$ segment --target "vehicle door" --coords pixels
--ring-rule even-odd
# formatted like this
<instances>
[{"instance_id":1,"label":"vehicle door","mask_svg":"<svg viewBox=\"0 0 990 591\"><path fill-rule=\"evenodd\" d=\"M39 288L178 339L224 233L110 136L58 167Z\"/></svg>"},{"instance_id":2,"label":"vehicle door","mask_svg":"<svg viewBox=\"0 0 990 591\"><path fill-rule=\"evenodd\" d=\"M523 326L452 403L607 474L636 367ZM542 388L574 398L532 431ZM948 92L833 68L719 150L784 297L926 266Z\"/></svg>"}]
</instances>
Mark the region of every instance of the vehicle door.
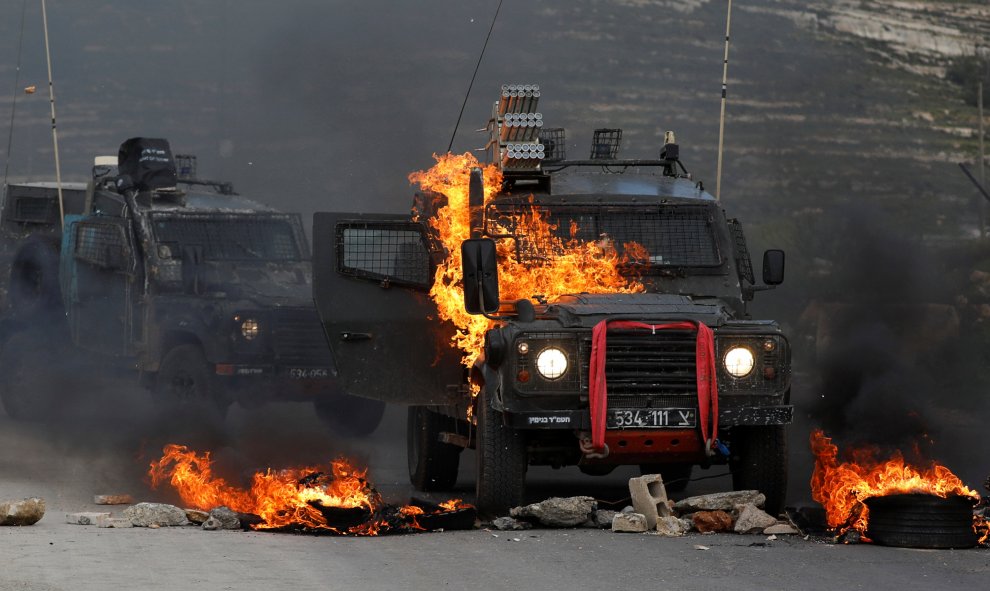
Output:
<instances>
[{"instance_id":1,"label":"vehicle door","mask_svg":"<svg viewBox=\"0 0 990 591\"><path fill-rule=\"evenodd\" d=\"M433 281L434 271L425 227L405 216L376 214L316 213L314 217L314 298L331 348L342 387L351 394L395 403L424 405L454 403L464 376L459 353L450 342L454 326L438 320L436 308L428 293Z\"/></svg>"},{"instance_id":2,"label":"vehicle door","mask_svg":"<svg viewBox=\"0 0 990 591\"><path fill-rule=\"evenodd\" d=\"M63 243L62 269L63 291L66 295L66 305L72 341L77 347L112 355L124 355L130 352L132 328L134 324L134 311L132 291L137 273L137 262L130 231L125 220L88 217L70 221Z\"/></svg>"}]
</instances>

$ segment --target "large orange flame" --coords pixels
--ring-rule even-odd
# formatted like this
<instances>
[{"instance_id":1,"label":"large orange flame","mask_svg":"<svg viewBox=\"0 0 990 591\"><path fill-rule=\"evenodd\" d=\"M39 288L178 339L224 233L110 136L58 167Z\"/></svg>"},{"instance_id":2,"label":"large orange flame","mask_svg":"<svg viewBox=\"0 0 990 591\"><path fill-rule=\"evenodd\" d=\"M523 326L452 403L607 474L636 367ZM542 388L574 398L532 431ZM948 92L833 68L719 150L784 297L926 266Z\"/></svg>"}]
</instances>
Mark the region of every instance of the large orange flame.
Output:
<instances>
[{"instance_id":1,"label":"large orange flame","mask_svg":"<svg viewBox=\"0 0 990 591\"><path fill-rule=\"evenodd\" d=\"M210 452L199 453L181 445L169 444L164 447L162 458L150 465L149 474L153 488L168 481L188 507L205 510L224 505L235 511L259 515L262 521L255 529L277 529L291 526L359 535L376 535L385 524L378 515L385 507L383 500L366 479L366 469L357 469L344 459L333 460L327 467L307 467L265 471L254 474L250 488L246 490L235 487L213 473ZM322 509L351 509L367 511L368 519L341 531L340 525L329 523ZM396 510L400 516L411 518L409 526L417 530L415 516L425 513L420 507L406 506ZM465 507L458 498L442 504L443 511L453 511Z\"/></svg>"},{"instance_id":2,"label":"large orange flame","mask_svg":"<svg viewBox=\"0 0 990 591\"><path fill-rule=\"evenodd\" d=\"M632 258L648 260L648 255L641 245L625 244L626 255L620 258L615 249L598 243L562 239L553 232L558 228L546 221L538 210L533 209L516 221L515 233L526 235L533 243L546 244L553 257L538 264L520 261L511 239L498 239L500 295L502 300L514 301L539 295L549 300L561 295L576 293L627 293L644 291L642 283L635 279L623 276L619 270L621 264ZM426 191L431 191L445 195L448 202L427 220L448 255L438 267L430 295L436 303L442 319L451 321L458 329L453 343L464 352L464 365L471 367L482 349L484 333L495 324L482 316L473 316L464 311L460 253L461 242L471 237L469 202L469 181L471 167L481 167L484 175L484 202L488 205L501 188L502 175L494 165L481 166L469 152L461 155L450 154L435 156L436 164L428 170L411 174L409 179ZM576 235L576 226L570 229L571 236Z\"/></svg>"},{"instance_id":3,"label":"large orange flame","mask_svg":"<svg viewBox=\"0 0 990 591\"><path fill-rule=\"evenodd\" d=\"M979 500L979 494L967 487L946 467L934 462L926 467L910 466L899 451L883 460L878 447L857 448L847 453L848 461L840 461L838 447L820 430L814 430L809 441L816 460L811 482L812 498L825 508L828 526L840 533L855 530L865 533L868 522L868 510L862 502L871 497L914 493L927 494L942 497L967 496Z\"/></svg>"}]
</instances>

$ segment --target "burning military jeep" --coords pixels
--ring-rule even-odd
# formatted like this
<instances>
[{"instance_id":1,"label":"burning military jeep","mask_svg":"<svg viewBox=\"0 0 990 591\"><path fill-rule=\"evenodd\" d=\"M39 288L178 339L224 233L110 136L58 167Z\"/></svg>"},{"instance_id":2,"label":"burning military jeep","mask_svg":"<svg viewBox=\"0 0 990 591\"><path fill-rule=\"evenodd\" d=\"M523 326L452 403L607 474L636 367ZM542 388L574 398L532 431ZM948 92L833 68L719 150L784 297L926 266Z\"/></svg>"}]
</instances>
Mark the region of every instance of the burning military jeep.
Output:
<instances>
[{"instance_id":1,"label":"burning military jeep","mask_svg":"<svg viewBox=\"0 0 990 591\"><path fill-rule=\"evenodd\" d=\"M420 186L413 217L319 212L314 219L314 291L342 383L355 394L409 405L407 458L412 484L426 491L454 486L462 449L477 450L477 503L482 510L496 512L523 502L528 465L577 466L584 472L602 475L618 465L639 465L645 472L661 472L670 489L684 488L695 465L730 464L734 488L763 490L770 511L781 509L786 488L785 425L791 421L789 343L775 321L751 319L746 306L756 292L783 282L784 253L770 250L764 256L763 285L756 284L740 222L727 218L719 202L684 170L672 132L667 134L658 159L620 159L621 129L597 129L588 159L566 159L564 130L545 128L535 109L539 93L528 87L505 87L488 126L490 164L482 167L471 155L439 157L434 169L410 176Z\"/></svg>"}]
</instances>

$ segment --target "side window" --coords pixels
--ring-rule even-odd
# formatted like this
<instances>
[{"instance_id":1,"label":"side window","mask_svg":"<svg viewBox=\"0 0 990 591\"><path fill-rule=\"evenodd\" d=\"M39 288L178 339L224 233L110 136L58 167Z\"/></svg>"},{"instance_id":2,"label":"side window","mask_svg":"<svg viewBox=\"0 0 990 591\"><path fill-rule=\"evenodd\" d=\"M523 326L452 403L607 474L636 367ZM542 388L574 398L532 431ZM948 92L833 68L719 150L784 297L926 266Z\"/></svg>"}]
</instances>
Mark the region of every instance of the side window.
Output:
<instances>
[{"instance_id":1,"label":"side window","mask_svg":"<svg viewBox=\"0 0 990 591\"><path fill-rule=\"evenodd\" d=\"M129 252L126 238L122 227L113 224L91 223L81 223L76 226L74 249L74 255L76 259L105 269L123 270L127 264Z\"/></svg>"},{"instance_id":2,"label":"side window","mask_svg":"<svg viewBox=\"0 0 990 591\"><path fill-rule=\"evenodd\" d=\"M336 227L337 267L338 273L390 283L428 289L432 283L430 256L421 225L413 223L391 223L341 222Z\"/></svg>"}]
</instances>

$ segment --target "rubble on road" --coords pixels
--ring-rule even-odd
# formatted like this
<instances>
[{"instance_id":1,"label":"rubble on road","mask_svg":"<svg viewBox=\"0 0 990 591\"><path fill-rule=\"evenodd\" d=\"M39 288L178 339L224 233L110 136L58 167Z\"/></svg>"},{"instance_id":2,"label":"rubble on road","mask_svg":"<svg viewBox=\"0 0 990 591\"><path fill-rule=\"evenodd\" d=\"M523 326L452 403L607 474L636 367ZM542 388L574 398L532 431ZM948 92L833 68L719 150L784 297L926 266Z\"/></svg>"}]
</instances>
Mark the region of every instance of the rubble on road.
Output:
<instances>
[{"instance_id":1,"label":"rubble on road","mask_svg":"<svg viewBox=\"0 0 990 591\"><path fill-rule=\"evenodd\" d=\"M802 533L795 527L788 523L779 522L764 529L762 533L769 535L799 535Z\"/></svg>"},{"instance_id":2,"label":"rubble on road","mask_svg":"<svg viewBox=\"0 0 990 591\"><path fill-rule=\"evenodd\" d=\"M745 491L735 491L716 493L686 498L675 503L673 508L675 512L682 515L699 511L733 511L737 505L751 504L761 508L764 504L767 497L758 491L752 490Z\"/></svg>"},{"instance_id":3,"label":"rubble on road","mask_svg":"<svg viewBox=\"0 0 990 591\"><path fill-rule=\"evenodd\" d=\"M121 517L113 517L108 514L97 518L96 524L98 528L113 528L117 529L134 527L133 523L131 523L130 519Z\"/></svg>"},{"instance_id":4,"label":"rubble on road","mask_svg":"<svg viewBox=\"0 0 990 591\"><path fill-rule=\"evenodd\" d=\"M719 533L732 531L733 525L733 520L731 515L725 511L721 510L714 510L712 511L698 511L691 514L692 522L695 530L701 533Z\"/></svg>"},{"instance_id":5,"label":"rubble on road","mask_svg":"<svg viewBox=\"0 0 990 591\"><path fill-rule=\"evenodd\" d=\"M752 504L745 504L736 507L735 516L735 522L733 526L734 532L742 534L763 533L766 528L776 525L778 520Z\"/></svg>"},{"instance_id":6,"label":"rubble on road","mask_svg":"<svg viewBox=\"0 0 990 591\"><path fill-rule=\"evenodd\" d=\"M79 512L77 513L68 513L65 515L66 523L77 525L95 525L101 517L108 518L112 515L108 512Z\"/></svg>"},{"instance_id":7,"label":"rubble on road","mask_svg":"<svg viewBox=\"0 0 990 591\"><path fill-rule=\"evenodd\" d=\"M32 498L27 498L17 501L0 502L0 526L28 526L37 523L44 515L46 506L44 499L36 497Z\"/></svg>"},{"instance_id":8,"label":"rubble on road","mask_svg":"<svg viewBox=\"0 0 990 591\"><path fill-rule=\"evenodd\" d=\"M123 494L119 494L115 495L94 495L94 504L101 505L130 505L134 503L134 499L131 495Z\"/></svg>"},{"instance_id":9,"label":"rubble on road","mask_svg":"<svg viewBox=\"0 0 990 591\"><path fill-rule=\"evenodd\" d=\"M202 529L207 530L232 530L241 529L241 522L237 513L227 507L221 506L210 511L208 519L202 523Z\"/></svg>"},{"instance_id":10,"label":"rubble on road","mask_svg":"<svg viewBox=\"0 0 990 591\"><path fill-rule=\"evenodd\" d=\"M197 525L201 525L207 521L210 517L210 512L193 509L185 509L185 513L187 518L192 524Z\"/></svg>"},{"instance_id":11,"label":"rubble on road","mask_svg":"<svg viewBox=\"0 0 990 591\"><path fill-rule=\"evenodd\" d=\"M663 516L658 519L655 528L658 534L665 537L679 537L685 535L691 528L685 525L683 520L674 516Z\"/></svg>"},{"instance_id":12,"label":"rubble on road","mask_svg":"<svg viewBox=\"0 0 990 591\"><path fill-rule=\"evenodd\" d=\"M647 521L647 528L652 529L656 528L659 517L672 516L671 509L668 503L666 492L661 476L657 474L650 474L630 479L628 485L633 506L636 512L645 516Z\"/></svg>"},{"instance_id":13,"label":"rubble on road","mask_svg":"<svg viewBox=\"0 0 990 591\"><path fill-rule=\"evenodd\" d=\"M593 497L585 496L565 497L553 497L538 503L512 508L510 512L510 517L523 518L529 520L535 519L542 525L549 527L574 527L586 522L597 507L597 503Z\"/></svg>"},{"instance_id":14,"label":"rubble on road","mask_svg":"<svg viewBox=\"0 0 990 591\"><path fill-rule=\"evenodd\" d=\"M523 530L530 529L533 527L531 523L524 521L518 520L512 517L504 516L506 517L500 517L492 521L492 526L501 531Z\"/></svg>"},{"instance_id":15,"label":"rubble on road","mask_svg":"<svg viewBox=\"0 0 990 591\"><path fill-rule=\"evenodd\" d=\"M620 512L614 516L611 528L613 532L622 532L639 533L647 531L647 521L645 516L639 513L632 512L628 513L624 512Z\"/></svg>"},{"instance_id":16,"label":"rubble on road","mask_svg":"<svg viewBox=\"0 0 990 591\"><path fill-rule=\"evenodd\" d=\"M128 518L135 527L142 527L180 526L189 524L185 511L176 506L167 504L142 502L127 508L123 512L124 517Z\"/></svg>"}]
</instances>

